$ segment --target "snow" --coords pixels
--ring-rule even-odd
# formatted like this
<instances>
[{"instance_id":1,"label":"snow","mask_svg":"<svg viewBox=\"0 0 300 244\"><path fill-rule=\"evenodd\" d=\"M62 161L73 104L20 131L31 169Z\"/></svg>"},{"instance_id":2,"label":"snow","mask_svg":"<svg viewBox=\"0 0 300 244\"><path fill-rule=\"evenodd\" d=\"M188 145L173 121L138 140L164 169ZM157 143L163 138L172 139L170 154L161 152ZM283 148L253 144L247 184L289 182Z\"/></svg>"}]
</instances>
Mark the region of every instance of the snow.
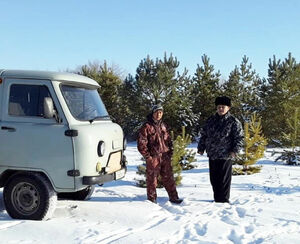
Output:
<instances>
[{"instance_id":1,"label":"snow","mask_svg":"<svg viewBox=\"0 0 300 244\"><path fill-rule=\"evenodd\" d=\"M197 155L196 168L182 173L183 178L182 185L177 188L180 196L185 199L181 205L172 205L169 201L165 189L158 189L158 204L154 204L146 200L146 190L135 186L136 170L137 165L141 164L141 157L136 148L136 144L130 144L126 151L126 155L129 163L127 175L122 180L108 183L101 187L97 186L92 198L88 201L70 201L64 200L58 201L55 211L51 219L47 221L14 220L8 216L3 205L2 188L0 192L0 243L106 243L128 243L133 244L150 243L233 243L238 244L249 243L253 244L266 243L299 243L300 235L300 166L286 166L281 162L274 162L276 156L272 156L271 151L265 154L264 158L257 163L263 166L261 173L243 176L233 176L231 191L231 204L214 203L208 173L208 159L204 156ZM196 150L195 145L191 145L192 150Z\"/></svg>"}]
</instances>

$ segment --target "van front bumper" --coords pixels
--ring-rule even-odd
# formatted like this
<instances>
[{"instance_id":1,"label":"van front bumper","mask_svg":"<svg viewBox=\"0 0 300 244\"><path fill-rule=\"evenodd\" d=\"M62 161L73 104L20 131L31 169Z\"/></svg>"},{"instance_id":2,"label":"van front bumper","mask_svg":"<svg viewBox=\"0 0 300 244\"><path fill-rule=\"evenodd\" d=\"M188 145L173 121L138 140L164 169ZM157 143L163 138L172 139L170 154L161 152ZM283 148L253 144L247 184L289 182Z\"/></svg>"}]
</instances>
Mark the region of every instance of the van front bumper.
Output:
<instances>
[{"instance_id":1,"label":"van front bumper","mask_svg":"<svg viewBox=\"0 0 300 244\"><path fill-rule=\"evenodd\" d=\"M112 181L121 179L125 176L127 169L127 167L125 166L120 169L120 170L110 174L105 174L94 176L84 176L83 179L83 185L88 185L103 184L103 183Z\"/></svg>"}]
</instances>

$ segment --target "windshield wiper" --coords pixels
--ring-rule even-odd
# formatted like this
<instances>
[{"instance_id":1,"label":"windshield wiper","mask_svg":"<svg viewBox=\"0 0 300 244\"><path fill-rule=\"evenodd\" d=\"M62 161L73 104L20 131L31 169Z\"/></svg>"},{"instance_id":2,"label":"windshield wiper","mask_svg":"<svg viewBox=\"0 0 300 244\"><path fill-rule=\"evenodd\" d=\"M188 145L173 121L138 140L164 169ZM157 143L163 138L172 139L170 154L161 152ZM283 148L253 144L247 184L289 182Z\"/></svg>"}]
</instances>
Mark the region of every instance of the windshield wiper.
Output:
<instances>
[{"instance_id":1,"label":"windshield wiper","mask_svg":"<svg viewBox=\"0 0 300 244\"><path fill-rule=\"evenodd\" d=\"M102 116L97 116L92 119L89 120L90 123L92 123L96 120L101 119L110 119L110 116L108 115L104 115Z\"/></svg>"}]
</instances>

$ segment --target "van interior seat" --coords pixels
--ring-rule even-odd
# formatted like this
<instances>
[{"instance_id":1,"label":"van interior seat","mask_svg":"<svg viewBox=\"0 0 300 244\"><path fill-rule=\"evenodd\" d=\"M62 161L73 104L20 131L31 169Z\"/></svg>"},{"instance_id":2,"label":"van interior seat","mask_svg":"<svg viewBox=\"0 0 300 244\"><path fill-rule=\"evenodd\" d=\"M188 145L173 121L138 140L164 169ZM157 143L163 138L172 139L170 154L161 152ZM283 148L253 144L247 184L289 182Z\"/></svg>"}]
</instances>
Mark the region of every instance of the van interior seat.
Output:
<instances>
[{"instance_id":1,"label":"van interior seat","mask_svg":"<svg viewBox=\"0 0 300 244\"><path fill-rule=\"evenodd\" d=\"M20 104L19 103L15 103L11 102L9 104L9 113L10 115L19 116L24 116L25 114Z\"/></svg>"}]
</instances>

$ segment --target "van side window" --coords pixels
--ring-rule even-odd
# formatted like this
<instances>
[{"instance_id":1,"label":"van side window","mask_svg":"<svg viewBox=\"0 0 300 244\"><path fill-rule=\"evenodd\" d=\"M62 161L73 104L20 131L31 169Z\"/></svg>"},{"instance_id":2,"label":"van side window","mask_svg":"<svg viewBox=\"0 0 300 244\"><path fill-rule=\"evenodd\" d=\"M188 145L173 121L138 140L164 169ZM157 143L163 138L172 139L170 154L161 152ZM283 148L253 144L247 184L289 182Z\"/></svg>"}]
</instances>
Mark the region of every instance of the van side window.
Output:
<instances>
[{"instance_id":1,"label":"van side window","mask_svg":"<svg viewBox=\"0 0 300 244\"><path fill-rule=\"evenodd\" d=\"M38 85L29 85L17 84L13 84L10 88L9 103L9 107L8 114L14 116L31 116L44 117L44 112L43 105L45 97L51 97L48 89L46 86Z\"/></svg>"}]
</instances>

